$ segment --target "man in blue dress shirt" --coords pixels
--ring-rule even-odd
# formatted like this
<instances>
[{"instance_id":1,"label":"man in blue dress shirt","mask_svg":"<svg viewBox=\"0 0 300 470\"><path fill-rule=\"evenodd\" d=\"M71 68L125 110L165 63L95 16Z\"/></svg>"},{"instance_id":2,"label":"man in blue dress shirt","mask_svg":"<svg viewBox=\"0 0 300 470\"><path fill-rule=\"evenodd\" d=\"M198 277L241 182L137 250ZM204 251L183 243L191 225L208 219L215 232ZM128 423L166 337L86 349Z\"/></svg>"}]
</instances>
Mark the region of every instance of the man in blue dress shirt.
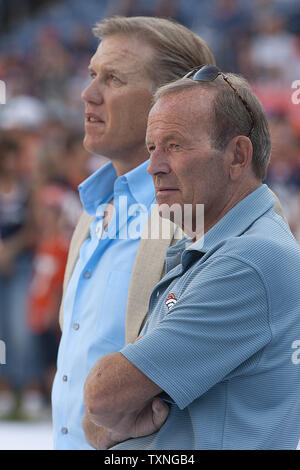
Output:
<instances>
[{"instance_id":1,"label":"man in blue dress shirt","mask_svg":"<svg viewBox=\"0 0 300 470\"><path fill-rule=\"evenodd\" d=\"M127 298L131 275L142 232L155 199L152 177L146 172L148 156L145 141L147 117L152 103L153 93L158 86L182 76L191 68L203 63L214 63L214 58L207 44L198 36L182 26L167 20L155 18L112 18L101 21L94 30L101 42L90 64L91 82L82 95L85 105L85 134L84 145L89 151L109 157L110 162L90 177L78 187L84 211L93 217L88 236L82 244L71 277L64 294L63 309L63 333L59 350L57 372L54 383L52 396L55 449L91 449L85 440L82 425L84 409L83 396L83 386L87 375L95 362L105 354L118 351L125 346L125 319Z\"/></svg>"},{"instance_id":2,"label":"man in blue dress shirt","mask_svg":"<svg viewBox=\"0 0 300 470\"><path fill-rule=\"evenodd\" d=\"M269 162L271 147L268 125L262 107L245 80L233 74L225 75L213 66L205 66L189 74L183 79L159 89L149 117L146 141L150 156L149 172L153 177L162 215L166 215L165 208L176 204L184 210L187 204L192 208L191 217L184 219L183 228L187 237L168 250L165 275L155 288L150 298L148 319L138 341L128 345L119 352L105 356L92 368L85 385L85 401L88 419L102 430L95 447L119 449L296 449L300 433L300 248L285 222L274 211L274 199L263 182ZM204 204L204 226L196 229L196 209L199 204ZM87 439L91 429L86 425Z\"/></svg>"}]
</instances>

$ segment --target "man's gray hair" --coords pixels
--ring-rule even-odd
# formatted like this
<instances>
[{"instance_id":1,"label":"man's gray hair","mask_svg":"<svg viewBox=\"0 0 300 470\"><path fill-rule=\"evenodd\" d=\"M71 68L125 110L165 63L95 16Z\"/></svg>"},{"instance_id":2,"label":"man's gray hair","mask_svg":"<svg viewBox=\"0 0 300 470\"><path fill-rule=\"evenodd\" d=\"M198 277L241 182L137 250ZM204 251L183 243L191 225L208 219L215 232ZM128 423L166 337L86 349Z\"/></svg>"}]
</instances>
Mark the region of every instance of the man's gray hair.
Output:
<instances>
[{"instance_id":1,"label":"man's gray hair","mask_svg":"<svg viewBox=\"0 0 300 470\"><path fill-rule=\"evenodd\" d=\"M159 88L154 95L154 102L156 102L164 96L173 93L199 86L205 87L206 89L215 90L215 98L213 102L211 138L214 146L218 150L224 150L232 138L239 135L243 135L248 136L250 130L252 126L252 121L249 113L237 95L220 75L217 79L211 82L204 82L194 81L188 78L178 80ZM250 136L253 148L252 164L255 175L262 180L265 178L271 154L271 141L268 122L262 106L260 102L253 92L247 80L238 75L226 72L226 76L236 89L241 96L247 103L253 114L254 128Z\"/></svg>"},{"instance_id":2,"label":"man's gray hair","mask_svg":"<svg viewBox=\"0 0 300 470\"><path fill-rule=\"evenodd\" d=\"M100 39L104 39L110 36L119 34L123 35L136 37L141 41L151 46L154 52L154 59L151 63L146 65L149 76L153 81L155 88L184 76L190 70L198 66L206 64L215 65L215 60L213 54L207 43L201 37L175 21L162 18L150 17L129 17L115 16L98 22L93 30L95 36Z\"/></svg>"}]
</instances>

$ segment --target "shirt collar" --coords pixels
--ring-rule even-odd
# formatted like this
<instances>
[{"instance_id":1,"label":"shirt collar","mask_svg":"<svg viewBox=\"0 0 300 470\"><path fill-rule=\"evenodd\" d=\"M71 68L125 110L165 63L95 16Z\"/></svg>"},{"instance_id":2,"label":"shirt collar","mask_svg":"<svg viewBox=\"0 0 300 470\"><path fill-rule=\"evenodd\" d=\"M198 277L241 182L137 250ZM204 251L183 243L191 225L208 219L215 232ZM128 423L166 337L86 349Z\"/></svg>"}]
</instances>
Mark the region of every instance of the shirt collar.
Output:
<instances>
[{"instance_id":1,"label":"shirt collar","mask_svg":"<svg viewBox=\"0 0 300 470\"><path fill-rule=\"evenodd\" d=\"M115 190L121 184L123 185L127 183L128 184L128 188L132 196L137 203L146 205L148 207L155 199L155 194L153 181L151 176L147 172L147 168L149 165L149 159L140 165L129 172L123 175L116 181L115 186Z\"/></svg>"},{"instance_id":2,"label":"shirt collar","mask_svg":"<svg viewBox=\"0 0 300 470\"><path fill-rule=\"evenodd\" d=\"M238 237L243 233L260 217L274 206L275 200L268 189L267 185L264 184L243 199L235 206L215 225L202 237L194 243L187 247L182 257L182 263L185 264L191 262L191 251L192 251L204 254L218 245L218 244L231 237Z\"/></svg>"},{"instance_id":3,"label":"shirt collar","mask_svg":"<svg viewBox=\"0 0 300 470\"><path fill-rule=\"evenodd\" d=\"M122 193L126 193L128 189L136 202L148 206L154 201L155 196L154 187L151 176L146 172L149 162L149 159L134 169L118 178L112 162L106 164L90 176L78 186L79 193L81 201L86 212L93 216L96 214L97 207L101 204L105 204L111 200L115 192Z\"/></svg>"}]
</instances>

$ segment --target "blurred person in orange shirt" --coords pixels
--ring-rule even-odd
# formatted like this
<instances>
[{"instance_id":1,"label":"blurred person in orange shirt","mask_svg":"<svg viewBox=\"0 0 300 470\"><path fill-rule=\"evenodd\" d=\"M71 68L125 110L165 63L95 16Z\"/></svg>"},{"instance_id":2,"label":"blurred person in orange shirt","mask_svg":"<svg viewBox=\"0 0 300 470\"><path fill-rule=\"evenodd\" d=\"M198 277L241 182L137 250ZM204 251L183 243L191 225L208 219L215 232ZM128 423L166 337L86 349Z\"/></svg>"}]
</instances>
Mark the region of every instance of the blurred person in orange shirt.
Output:
<instances>
[{"instance_id":1,"label":"blurred person in orange shirt","mask_svg":"<svg viewBox=\"0 0 300 470\"><path fill-rule=\"evenodd\" d=\"M44 396L44 402L50 398L50 390L55 370L57 350L60 335L58 327L58 313L61 300L63 280L69 245L69 222L65 216L64 209L66 198L69 198L69 190L60 184L50 183L38 189L34 195L33 211L39 240L36 246L32 280L30 284L28 302L28 323L32 331L36 335L37 353L40 359L40 368L39 379L35 386Z\"/></svg>"},{"instance_id":2,"label":"blurred person in orange shirt","mask_svg":"<svg viewBox=\"0 0 300 470\"><path fill-rule=\"evenodd\" d=\"M55 184L48 184L38 190L35 199L34 215L36 219L36 224L39 236L35 252L33 276L31 283L29 297L29 315L28 317L30 326L35 333L41 333L57 326L58 309L61 298L62 285L69 244L69 239L66 234L67 224L62 212L65 197L67 197L67 192L61 185Z\"/></svg>"}]
</instances>

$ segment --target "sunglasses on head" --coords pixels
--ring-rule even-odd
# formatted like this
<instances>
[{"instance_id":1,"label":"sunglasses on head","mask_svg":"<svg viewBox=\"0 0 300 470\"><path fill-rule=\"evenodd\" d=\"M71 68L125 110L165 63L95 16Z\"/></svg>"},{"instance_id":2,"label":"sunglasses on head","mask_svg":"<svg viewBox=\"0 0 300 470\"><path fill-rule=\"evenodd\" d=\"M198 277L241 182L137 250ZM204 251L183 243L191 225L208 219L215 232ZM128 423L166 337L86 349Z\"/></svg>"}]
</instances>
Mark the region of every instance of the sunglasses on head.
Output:
<instances>
[{"instance_id":1,"label":"sunglasses on head","mask_svg":"<svg viewBox=\"0 0 300 470\"><path fill-rule=\"evenodd\" d=\"M254 125L255 121L254 118L253 113L250 108L246 101L239 93L235 87L225 75L215 66L208 65L204 65L192 70L186 74L183 78L189 78L195 81L209 82L213 81L220 75L224 80L231 88L242 102L247 111L250 116L252 123L251 128L247 136L250 137L254 129Z\"/></svg>"}]
</instances>

